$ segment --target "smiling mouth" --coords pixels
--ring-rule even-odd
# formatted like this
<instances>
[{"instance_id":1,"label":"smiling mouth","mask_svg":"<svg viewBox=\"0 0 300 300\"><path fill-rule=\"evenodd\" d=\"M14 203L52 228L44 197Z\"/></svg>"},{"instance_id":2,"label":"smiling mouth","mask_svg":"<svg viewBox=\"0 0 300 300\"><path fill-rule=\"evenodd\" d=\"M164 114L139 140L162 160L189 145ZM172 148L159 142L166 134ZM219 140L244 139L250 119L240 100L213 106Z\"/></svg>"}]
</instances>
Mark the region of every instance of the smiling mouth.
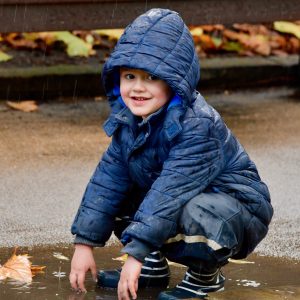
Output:
<instances>
[{"instance_id":1,"label":"smiling mouth","mask_svg":"<svg viewBox=\"0 0 300 300\"><path fill-rule=\"evenodd\" d=\"M150 99L151 98L137 97L131 97L133 100L138 101L145 101Z\"/></svg>"}]
</instances>

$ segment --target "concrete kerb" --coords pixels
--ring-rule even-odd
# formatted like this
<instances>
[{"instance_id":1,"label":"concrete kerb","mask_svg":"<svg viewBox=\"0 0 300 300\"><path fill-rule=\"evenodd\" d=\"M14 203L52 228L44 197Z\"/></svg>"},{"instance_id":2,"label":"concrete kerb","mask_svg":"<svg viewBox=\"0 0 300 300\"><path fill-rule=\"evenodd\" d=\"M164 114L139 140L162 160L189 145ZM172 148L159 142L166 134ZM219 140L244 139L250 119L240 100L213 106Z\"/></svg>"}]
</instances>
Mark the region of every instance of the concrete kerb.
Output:
<instances>
[{"instance_id":1,"label":"concrete kerb","mask_svg":"<svg viewBox=\"0 0 300 300\"><path fill-rule=\"evenodd\" d=\"M9 99L16 100L28 98L42 100L51 99L57 97L99 96L104 94L103 88L101 84L101 76L102 64L83 64L79 65L65 65L21 67L15 67L4 68L0 66L0 99L5 100ZM205 88L222 89L232 89L266 85L291 84L295 84L299 78L299 59L298 55L292 55L285 57L221 57L205 59L201 59L201 78L200 83L201 89Z\"/></svg>"}]
</instances>

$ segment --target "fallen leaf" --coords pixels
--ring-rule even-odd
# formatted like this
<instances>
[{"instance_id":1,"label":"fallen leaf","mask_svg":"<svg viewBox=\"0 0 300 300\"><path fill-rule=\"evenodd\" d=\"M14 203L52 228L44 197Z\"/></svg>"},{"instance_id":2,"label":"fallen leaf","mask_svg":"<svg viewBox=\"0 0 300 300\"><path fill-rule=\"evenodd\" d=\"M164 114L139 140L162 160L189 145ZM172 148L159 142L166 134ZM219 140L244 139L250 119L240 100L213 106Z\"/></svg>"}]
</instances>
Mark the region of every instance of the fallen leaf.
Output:
<instances>
[{"instance_id":1,"label":"fallen leaf","mask_svg":"<svg viewBox=\"0 0 300 300\"><path fill-rule=\"evenodd\" d=\"M252 261L240 260L230 259L229 257L228 261L232 263L239 264L254 264L256 263Z\"/></svg>"},{"instance_id":2,"label":"fallen leaf","mask_svg":"<svg viewBox=\"0 0 300 300\"><path fill-rule=\"evenodd\" d=\"M32 282L31 261L30 263L29 258L27 254L21 255L16 255L16 249L15 249L13 254L3 266L0 266L0 280L5 280L3 279L9 278L22 282L28 283Z\"/></svg>"},{"instance_id":3,"label":"fallen leaf","mask_svg":"<svg viewBox=\"0 0 300 300\"><path fill-rule=\"evenodd\" d=\"M41 266L35 265L33 266L29 259L30 257L26 254L20 255L16 255L17 247L14 250L13 254L2 267L0 264L0 281L8 278L25 283L31 283L32 281L32 277L39 273L43 273L43 270L47 267L45 266Z\"/></svg>"},{"instance_id":4,"label":"fallen leaf","mask_svg":"<svg viewBox=\"0 0 300 300\"><path fill-rule=\"evenodd\" d=\"M21 33L8 33L5 38L6 42L10 44L10 46L16 49L21 49L19 48L26 49L34 49L38 48L38 47L37 43L33 40L24 38L23 34Z\"/></svg>"},{"instance_id":5,"label":"fallen leaf","mask_svg":"<svg viewBox=\"0 0 300 300\"><path fill-rule=\"evenodd\" d=\"M292 34L296 36L299 40L300 38L300 25L291 22L281 21L276 21L278 22L274 22L274 29L281 32L286 33Z\"/></svg>"},{"instance_id":6,"label":"fallen leaf","mask_svg":"<svg viewBox=\"0 0 300 300\"><path fill-rule=\"evenodd\" d=\"M63 254L59 252L55 252L54 251L53 256L58 259L63 260L69 261L69 258L63 255L61 255Z\"/></svg>"},{"instance_id":7,"label":"fallen leaf","mask_svg":"<svg viewBox=\"0 0 300 300\"><path fill-rule=\"evenodd\" d=\"M266 56L270 55L271 51L271 47L266 36L260 35L251 35L249 38L249 39L243 41L243 45L244 45L248 48L249 48L259 54Z\"/></svg>"},{"instance_id":8,"label":"fallen leaf","mask_svg":"<svg viewBox=\"0 0 300 300\"><path fill-rule=\"evenodd\" d=\"M0 62L8 61L8 60L12 59L12 56L11 56L7 54L2 51L0 51Z\"/></svg>"},{"instance_id":9,"label":"fallen leaf","mask_svg":"<svg viewBox=\"0 0 300 300\"><path fill-rule=\"evenodd\" d=\"M234 40L243 41L249 38L249 35L248 35L244 33L240 33L233 31L229 29L225 29L223 32L223 36L231 40Z\"/></svg>"},{"instance_id":10,"label":"fallen leaf","mask_svg":"<svg viewBox=\"0 0 300 300\"><path fill-rule=\"evenodd\" d=\"M198 27L195 27L191 29L190 30L191 35L194 36L201 36L203 34L203 30L200 26L196 26Z\"/></svg>"},{"instance_id":11,"label":"fallen leaf","mask_svg":"<svg viewBox=\"0 0 300 300\"><path fill-rule=\"evenodd\" d=\"M294 54L300 53L300 39L294 38L296 37L291 37L288 42L288 46L291 53L296 53Z\"/></svg>"},{"instance_id":12,"label":"fallen leaf","mask_svg":"<svg viewBox=\"0 0 300 300\"><path fill-rule=\"evenodd\" d=\"M276 56L283 57L287 57L288 55L285 51L276 49L273 49L271 53Z\"/></svg>"},{"instance_id":13,"label":"fallen leaf","mask_svg":"<svg viewBox=\"0 0 300 300\"><path fill-rule=\"evenodd\" d=\"M274 32L270 37L269 43L273 50L274 49L283 49L287 46L287 42L286 38ZM293 38L297 40L296 38L292 37Z\"/></svg>"},{"instance_id":14,"label":"fallen leaf","mask_svg":"<svg viewBox=\"0 0 300 300\"><path fill-rule=\"evenodd\" d=\"M97 29L99 30L94 30L92 31L100 35L107 36L111 39L116 40L118 40L120 38L124 31L124 29Z\"/></svg>"},{"instance_id":15,"label":"fallen leaf","mask_svg":"<svg viewBox=\"0 0 300 300\"><path fill-rule=\"evenodd\" d=\"M32 276L35 276L37 274L44 273L44 269L47 267L45 266L31 265L31 268Z\"/></svg>"},{"instance_id":16,"label":"fallen leaf","mask_svg":"<svg viewBox=\"0 0 300 300\"><path fill-rule=\"evenodd\" d=\"M236 23L232 25L234 29L249 33L251 35L261 34L262 35L268 35L270 31L269 30L266 26L260 24L256 25L244 23L245 24L238 24Z\"/></svg>"},{"instance_id":17,"label":"fallen leaf","mask_svg":"<svg viewBox=\"0 0 300 300\"><path fill-rule=\"evenodd\" d=\"M224 28L224 25L220 24L213 24L211 25L204 25L200 26L203 30L204 31L209 32L216 31L220 31L224 30L225 26Z\"/></svg>"},{"instance_id":18,"label":"fallen leaf","mask_svg":"<svg viewBox=\"0 0 300 300\"><path fill-rule=\"evenodd\" d=\"M220 47L223 43L223 42L222 38L218 37L214 37L213 35L212 40L215 46L215 48L220 48Z\"/></svg>"},{"instance_id":19,"label":"fallen leaf","mask_svg":"<svg viewBox=\"0 0 300 300\"><path fill-rule=\"evenodd\" d=\"M125 263L126 259L127 261L128 255L129 254L123 254L122 256L114 258L111 259L113 260L120 261L124 263Z\"/></svg>"},{"instance_id":20,"label":"fallen leaf","mask_svg":"<svg viewBox=\"0 0 300 300\"><path fill-rule=\"evenodd\" d=\"M54 35L57 41L58 40L64 42L67 46L67 52L70 57L76 56L80 56L87 57L96 53L95 52L92 48L92 45L79 38L71 33L66 31L61 31L63 32L53 32Z\"/></svg>"},{"instance_id":21,"label":"fallen leaf","mask_svg":"<svg viewBox=\"0 0 300 300\"><path fill-rule=\"evenodd\" d=\"M209 49L216 49L216 46L211 36L207 34L204 34L200 36L199 39L200 42L202 47L204 50Z\"/></svg>"},{"instance_id":22,"label":"fallen leaf","mask_svg":"<svg viewBox=\"0 0 300 300\"><path fill-rule=\"evenodd\" d=\"M230 52L235 52L239 53L243 50L243 46L239 43L234 41L229 41L225 43L224 43L222 47L222 49L223 49Z\"/></svg>"},{"instance_id":23,"label":"fallen leaf","mask_svg":"<svg viewBox=\"0 0 300 300\"><path fill-rule=\"evenodd\" d=\"M17 102L7 101L6 103L9 107L13 109L18 110L25 112L33 112L38 110L38 107L35 101L27 100L29 101L25 101Z\"/></svg>"}]
</instances>

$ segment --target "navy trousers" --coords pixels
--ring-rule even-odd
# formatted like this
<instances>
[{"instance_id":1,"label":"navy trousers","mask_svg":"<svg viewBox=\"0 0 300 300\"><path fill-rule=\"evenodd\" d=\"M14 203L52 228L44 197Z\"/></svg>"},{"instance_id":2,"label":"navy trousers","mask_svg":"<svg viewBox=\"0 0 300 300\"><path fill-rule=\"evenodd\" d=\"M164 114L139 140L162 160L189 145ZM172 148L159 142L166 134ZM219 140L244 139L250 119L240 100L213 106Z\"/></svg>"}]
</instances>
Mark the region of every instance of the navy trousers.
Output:
<instances>
[{"instance_id":1,"label":"navy trousers","mask_svg":"<svg viewBox=\"0 0 300 300\"><path fill-rule=\"evenodd\" d=\"M169 260L180 263L198 271L204 270L208 271L226 264L229 257L244 257L248 250L243 248L246 244L245 229L252 216L245 207L236 199L222 192L212 193L202 193L191 200L183 207L181 216L178 224L177 233L174 237L170 237L165 243L160 250ZM114 233L119 239L124 229L129 225L137 208L132 201L132 206L126 207L122 212L121 216L116 219Z\"/></svg>"}]
</instances>

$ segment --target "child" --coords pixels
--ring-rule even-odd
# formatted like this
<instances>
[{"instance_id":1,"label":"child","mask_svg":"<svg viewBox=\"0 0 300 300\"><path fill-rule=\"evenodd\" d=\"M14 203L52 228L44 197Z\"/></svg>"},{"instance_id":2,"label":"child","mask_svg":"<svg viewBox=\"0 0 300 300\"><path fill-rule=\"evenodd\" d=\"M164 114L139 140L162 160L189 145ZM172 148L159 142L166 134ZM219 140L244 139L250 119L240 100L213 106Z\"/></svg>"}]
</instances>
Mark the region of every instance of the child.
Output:
<instances>
[{"instance_id":1,"label":"child","mask_svg":"<svg viewBox=\"0 0 300 300\"><path fill-rule=\"evenodd\" d=\"M245 258L266 235L273 212L267 187L260 179L256 167L236 138L226 126L220 116L195 89L199 79L200 69L192 38L187 27L177 13L166 9L152 9L135 20L125 31L103 69L103 81L112 110L111 115L104 125L105 132L113 139L90 180L72 227L72 233L76 234L74 254L71 265L70 281L73 288L84 290L85 273L90 270L96 280L96 267L92 252L93 247L103 247L113 231L125 247L121 251L128 254L128 258L121 270L102 271L98 272L98 286L118 288L118 300L136 299L138 288L154 286L164 288L168 285L170 274L166 259L186 265L188 269L182 281L175 288L160 292L159 299L201 299L208 292L223 290L225 278L220 269L232 257L236 259Z\"/></svg>"}]
</instances>

